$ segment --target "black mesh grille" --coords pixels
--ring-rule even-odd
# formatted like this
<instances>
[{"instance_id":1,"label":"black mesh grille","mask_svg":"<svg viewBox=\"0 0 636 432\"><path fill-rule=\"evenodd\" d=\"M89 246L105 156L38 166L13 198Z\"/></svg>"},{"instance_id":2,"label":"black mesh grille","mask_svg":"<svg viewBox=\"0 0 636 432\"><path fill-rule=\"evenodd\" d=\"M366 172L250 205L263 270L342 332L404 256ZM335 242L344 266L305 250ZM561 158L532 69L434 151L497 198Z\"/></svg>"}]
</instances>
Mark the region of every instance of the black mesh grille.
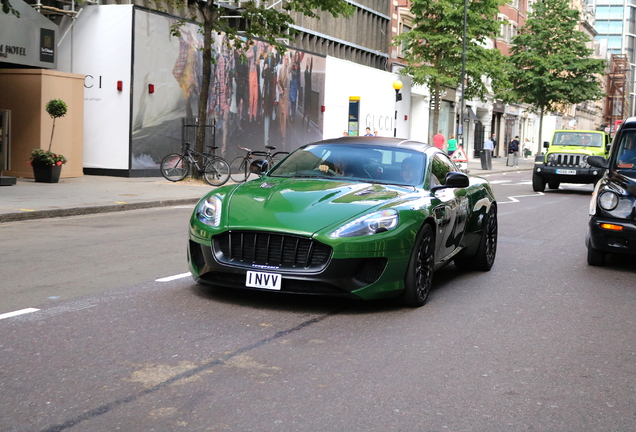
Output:
<instances>
[{"instance_id":1,"label":"black mesh grille","mask_svg":"<svg viewBox=\"0 0 636 432\"><path fill-rule=\"evenodd\" d=\"M549 157L547 164L549 166L558 166L571 167L586 166L581 155L575 154L554 154Z\"/></svg>"},{"instance_id":2,"label":"black mesh grille","mask_svg":"<svg viewBox=\"0 0 636 432\"><path fill-rule=\"evenodd\" d=\"M249 266L265 266L283 269L295 269L318 270L324 268L328 262L331 255L331 248L323 244L307 238L285 235L260 232L244 231L230 231L214 238L214 248L218 259L222 261Z\"/></svg>"}]
</instances>

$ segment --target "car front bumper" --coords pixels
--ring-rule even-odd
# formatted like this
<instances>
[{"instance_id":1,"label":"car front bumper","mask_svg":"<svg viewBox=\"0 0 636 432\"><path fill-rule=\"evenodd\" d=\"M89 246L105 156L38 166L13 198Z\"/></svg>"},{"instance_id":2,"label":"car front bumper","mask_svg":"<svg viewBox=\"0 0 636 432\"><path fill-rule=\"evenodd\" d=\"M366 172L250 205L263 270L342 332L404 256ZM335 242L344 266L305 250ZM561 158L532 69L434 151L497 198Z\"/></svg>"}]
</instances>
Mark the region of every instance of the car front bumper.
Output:
<instances>
[{"instance_id":1,"label":"car front bumper","mask_svg":"<svg viewBox=\"0 0 636 432\"><path fill-rule=\"evenodd\" d=\"M589 223L588 228L587 239L588 245L595 249L611 253L636 254L636 223L625 219L603 218L592 216ZM602 228L603 223L622 227L621 231L610 229Z\"/></svg>"},{"instance_id":2,"label":"car front bumper","mask_svg":"<svg viewBox=\"0 0 636 432\"><path fill-rule=\"evenodd\" d=\"M380 254L370 240L368 252L361 251L354 257L338 258L330 257L325 264L319 268L307 269L276 268L235 262L223 258L218 245L213 239L210 243L191 236L188 246L188 259L190 270L195 281L216 286L235 289L268 290L264 288L255 288L246 286L247 275L248 271L256 271L281 275L281 287L276 292L344 297L359 299L387 298L398 295L404 288L404 279L410 256L410 250L393 251L389 254Z\"/></svg>"},{"instance_id":3,"label":"car front bumper","mask_svg":"<svg viewBox=\"0 0 636 432\"><path fill-rule=\"evenodd\" d=\"M566 183L587 184L595 183L603 176L603 170L597 168L557 167L542 165L535 165L533 173L543 178L547 181L557 181ZM573 174L563 174L568 171L576 173Z\"/></svg>"}]
</instances>

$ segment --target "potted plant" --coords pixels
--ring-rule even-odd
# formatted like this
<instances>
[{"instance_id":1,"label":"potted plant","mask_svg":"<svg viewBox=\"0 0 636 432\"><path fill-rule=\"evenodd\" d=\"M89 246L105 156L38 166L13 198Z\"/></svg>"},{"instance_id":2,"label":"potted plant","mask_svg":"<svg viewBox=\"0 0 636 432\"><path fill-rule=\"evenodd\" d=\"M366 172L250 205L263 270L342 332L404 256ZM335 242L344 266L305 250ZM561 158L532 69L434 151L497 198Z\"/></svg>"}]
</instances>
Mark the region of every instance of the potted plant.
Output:
<instances>
[{"instance_id":1,"label":"potted plant","mask_svg":"<svg viewBox=\"0 0 636 432\"><path fill-rule=\"evenodd\" d=\"M51 152L51 148L53 139L56 119L64 116L67 112L68 108L65 102L60 99L52 99L46 105L46 111L53 119L53 123L51 137L48 150L36 149L32 151L29 163L33 169L35 181L38 182L57 183L59 181L62 165L67 162L66 158L60 154Z\"/></svg>"}]
</instances>

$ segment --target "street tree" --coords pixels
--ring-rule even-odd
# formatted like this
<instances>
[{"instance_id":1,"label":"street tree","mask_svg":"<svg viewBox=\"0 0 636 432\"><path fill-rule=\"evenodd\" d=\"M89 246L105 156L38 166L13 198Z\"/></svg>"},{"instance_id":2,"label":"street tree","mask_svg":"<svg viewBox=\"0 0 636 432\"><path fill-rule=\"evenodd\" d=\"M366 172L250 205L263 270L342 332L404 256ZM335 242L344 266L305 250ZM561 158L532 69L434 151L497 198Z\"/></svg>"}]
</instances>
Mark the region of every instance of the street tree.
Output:
<instances>
[{"instance_id":1,"label":"street tree","mask_svg":"<svg viewBox=\"0 0 636 432\"><path fill-rule=\"evenodd\" d=\"M183 19L173 26L173 35L180 36L179 28L188 20L197 21L203 36L202 57L202 78L198 104L196 147L198 151L204 151L205 129L208 119L208 91L203 89L210 89L213 59L212 36L213 32L226 34L225 43L229 49L231 45L243 51L258 38L276 47L282 53L287 49L280 41L296 32L292 26L294 22L289 13L296 12L312 18L319 18L318 11L330 13L333 17L350 16L355 9L345 0L283 0L274 3L266 1L253 1L231 0L223 3L205 0L167 0L158 4L167 4L183 11Z\"/></svg>"},{"instance_id":2,"label":"street tree","mask_svg":"<svg viewBox=\"0 0 636 432\"><path fill-rule=\"evenodd\" d=\"M580 18L580 12L570 8L568 0L540 0L535 3L529 18L512 41L513 46L509 60L512 65L510 79L512 86L507 99L532 105L534 110L539 113L539 136L541 140L544 113L555 110L565 104L576 104L586 101L600 99L603 95L599 77L604 71L606 64L604 60L591 58L592 52L587 46L591 39L584 33L576 29Z\"/></svg>"},{"instance_id":3,"label":"street tree","mask_svg":"<svg viewBox=\"0 0 636 432\"><path fill-rule=\"evenodd\" d=\"M462 64L465 64L464 85L464 99L476 99L484 100L488 94L500 88L507 88L504 57L498 49L491 49L487 46L489 39L497 37L500 27L496 19L499 8L506 0L467 1L466 18L466 26L464 26L464 0L413 0L411 10L414 16L412 30L398 35L394 40L394 44L402 46L407 65L401 73L412 77L413 84L425 85L429 88L434 102L433 121L433 133L438 130L439 117L442 93L446 88L457 88L462 85ZM464 31L466 36L464 51Z\"/></svg>"},{"instance_id":4,"label":"street tree","mask_svg":"<svg viewBox=\"0 0 636 432\"><path fill-rule=\"evenodd\" d=\"M15 9L13 7L9 1L10 0L0 0L0 2L2 6L2 12L6 14L7 14L11 13L17 17L20 17L20 13Z\"/></svg>"}]
</instances>

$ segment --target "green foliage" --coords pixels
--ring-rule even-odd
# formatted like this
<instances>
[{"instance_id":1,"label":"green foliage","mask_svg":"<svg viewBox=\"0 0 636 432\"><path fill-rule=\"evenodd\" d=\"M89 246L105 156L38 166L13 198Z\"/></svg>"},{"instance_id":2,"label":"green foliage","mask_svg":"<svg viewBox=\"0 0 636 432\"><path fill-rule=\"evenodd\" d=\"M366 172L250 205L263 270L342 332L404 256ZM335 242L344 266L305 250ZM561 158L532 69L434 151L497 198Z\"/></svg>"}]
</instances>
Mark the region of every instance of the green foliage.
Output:
<instances>
[{"instance_id":1,"label":"green foliage","mask_svg":"<svg viewBox=\"0 0 636 432\"><path fill-rule=\"evenodd\" d=\"M403 70L405 74L412 76L414 84L425 84L433 91L447 87L459 87L461 83L463 44L464 0L413 0L411 10L414 16L412 30L395 37L395 44L404 45L408 66ZM466 98L470 99L475 97L483 99L489 90L483 78L489 78L493 87L498 88L505 85L506 73L503 67L503 57L499 50L486 48L488 39L496 37L499 31L499 23L495 20L500 7L506 0L485 0L477 2L469 0L467 11L466 71Z\"/></svg>"},{"instance_id":2,"label":"green foliage","mask_svg":"<svg viewBox=\"0 0 636 432\"><path fill-rule=\"evenodd\" d=\"M7 14L11 13L17 17L19 18L20 17L20 13L12 7L9 1L10 0L0 0L0 1L2 5L2 9L3 13Z\"/></svg>"},{"instance_id":3,"label":"green foliage","mask_svg":"<svg viewBox=\"0 0 636 432\"><path fill-rule=\"evenodd\" d=\"M68 112L68 108L65 102L60 99L53 99L46 103L45 108L48 114L53 118L53 122L51 135L48 153L50 153L54 134L55 124L55 120L60 117L62 117ZM65 158L63 163L66 162Z\"/></svg>"},{"instance_id":4,"label":"green foliage","mask_svg":"<svg viewBox=\"0 0 636 432\"><path fill-rule=\"evenodd\" d=\"M540 0L534 5L532 13L524 26L513 40L512 54L509 60L513 67L510 77L513 89L508 98L534 105L541 113L552 110L563 104L575 104L590 100L597 100L604 96L597 76L604 73L605 61L591 58L592 50L585 45L590 39L585 33L576 30L581 12L571 9L567 0Z\"/></svg>"},{"instance_id":5,"label":"green foliage","mask_svg":"<svg viewBox=\"0 0 636 432\"><path fill-rule=\"evenodd\" d=\"M67 159L62 155L45 150L41 149L34 149L31 154L30 158L29 165L33 166L54 165L61 165L66 163Z\"/></svg>"},{"instance_id":6,"label":"green foliage","mask_svg":"<svg viewBox=\"0 0 636 432\"><path fill-rule=\"evenodd\" d=\"M252 43L252 39L259 38L276 47L277 51L284 52L287 48L278 40L294 34L296 30L290 27L295 23L289 13L297 12L311 18L318 18L317 10L329 12L333 17L346 16L351 16L355 8L344 0L283 0L278 7L272 7L271 2L235 1L230 1L228 7L222 7L218 3L199 0L167 0L156 4L164 3L179 8L185 8L189 13L187 19L197 20L203 17L203 21L200 25L203 34L209 29L214 32L225 33L226 37L225 43L229 46L233 44L237 48L244 48ZM179 36L179 29L186 21L181 20L171 27L172 35Z\"/></svg>"},{"instance_id":7,"label":"green foliage","mask_svg":"<svg viewBox=\"0 0 636 432\"><path fill-rule=\"evenodd\" d=\"M60 99L51 99L46 105L46 110L49 115L53 118L57 118L62 117L67 113L68 108L65 102Z\"/></svg>"}]
</instances>

